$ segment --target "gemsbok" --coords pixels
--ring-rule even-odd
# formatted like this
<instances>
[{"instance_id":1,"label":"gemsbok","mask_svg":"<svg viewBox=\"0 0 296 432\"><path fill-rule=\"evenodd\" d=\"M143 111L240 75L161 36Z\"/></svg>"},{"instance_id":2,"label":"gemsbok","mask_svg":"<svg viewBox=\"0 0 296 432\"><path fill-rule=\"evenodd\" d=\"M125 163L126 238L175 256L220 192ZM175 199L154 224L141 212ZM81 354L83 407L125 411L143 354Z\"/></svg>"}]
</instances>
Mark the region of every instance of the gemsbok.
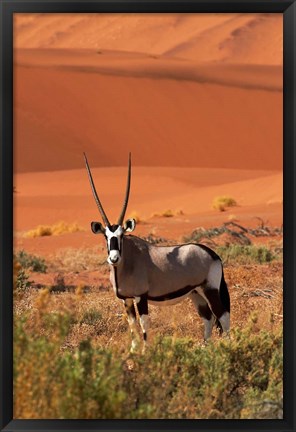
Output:
<instances>
[{"instance_id":1,"label":"gemsbok","mask_svg":"<svg viewBox=\"0 0 296 432\"><path fill-rule=\"evenodd\" d=\"M131 154L129 158L126 192L122 210L116 224L111 224L108 219L98 196L87 159L84 153L86 167L93 195L104 223L96 222L91 222L91 229L94 234L103 234L106 240L108 252L107 261L110 267L110 279L116 296L123 301L126 310L132 338L131 350L133 353L137 349L139 339L137 335L136 316L136 306L139 314L144 343L143 350L147 343L147 333L149 325L148 316L148 303L155 305L171 305L189 297L192 301L205 326L204 337L205 341L210 338L214 322L221 332L228 333L230 328L230 299L227 286L224 278L223 267L220 257L206 245L191 243L172 246L156 246L136 236L124 234L134 231L137 222L133 219L124 220L129 198L131 178Z\"/></svg>"}]
</instances>

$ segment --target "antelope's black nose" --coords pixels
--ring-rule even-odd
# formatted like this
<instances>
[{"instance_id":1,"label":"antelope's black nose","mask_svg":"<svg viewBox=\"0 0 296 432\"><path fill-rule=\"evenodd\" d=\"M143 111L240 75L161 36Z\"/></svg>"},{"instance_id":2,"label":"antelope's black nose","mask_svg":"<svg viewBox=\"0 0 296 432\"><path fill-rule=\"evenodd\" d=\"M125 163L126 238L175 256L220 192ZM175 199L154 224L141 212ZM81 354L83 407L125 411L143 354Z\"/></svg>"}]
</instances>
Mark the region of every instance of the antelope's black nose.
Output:
<instances>
[{"instance_id":1,"label":"antelope's black nose","mask_svg":"<svg viewBox=\"0 0 296 432\"><path fill-rule=\"evenodd\" d=\"M120 257L113 257L115 258L110 258L111 262L114 263L118 262L119 258Z\"/></svg>"}]
</instances>

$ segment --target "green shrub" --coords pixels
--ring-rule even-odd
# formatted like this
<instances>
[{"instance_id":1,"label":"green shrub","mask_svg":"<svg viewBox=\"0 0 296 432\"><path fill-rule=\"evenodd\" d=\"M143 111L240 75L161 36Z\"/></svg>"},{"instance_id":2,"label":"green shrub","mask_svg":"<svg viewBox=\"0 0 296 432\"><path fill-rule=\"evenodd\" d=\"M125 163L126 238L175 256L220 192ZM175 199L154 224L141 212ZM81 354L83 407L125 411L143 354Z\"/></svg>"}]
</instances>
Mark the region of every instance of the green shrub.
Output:
<instances>
[{"instance_id":1,"label":"green shrub","mask_svg":"<svg viewBox=\"0 0 296 432\"><path fill-rule=\"evenodd\" d=\"M44 259L34 255L29 254L25 251L24 250L20 250L15 254L15 258L23 268L27 269L31 269L32 271L42 273L46 273L47 269L47 266Z\"/></svg>"},{"instance_id":2,"label":"green shrub","mask_svg":"<svg viewBox=\"0 0 296 432\"><path fill-rule=\"evenodd\" d=\"M40 336L31 329L27 319L21 319L15 323L14 340L14 406L15 418L78 418L120 419L124 418L139 419L144 418L177 419L186 418L203 419L260 418L258 403L268 401L268 407L279 407L282 402L282 332L268 333L264 331L255 334L252 321L243 330L233 329L231 339L222 339L211 342L206 346L202 346L190 339L180 339L172 337L156 338L144 355L126 357L119 352L101 348L94 348L89 340L82 341L78 347L72 351L65 348L65 341L72 324L71 317L59 314L41 316L39 325L46 327ZM275 412L268 408L268 418L278 418L281 414L279 410Z\"/></svg>"},{"instance_id":3,"label":"green shrub","mask_svg":"<svg viewBox=\"0 0 296 432\"><path fill-rule=\"evenodd\" d=\"M17 292L21 292L26 290L31 287L31 283L32 283L29 279L29 277L27 273L26 273L24 269L22 269L18 271L16 278L16 290Z\"/></svg>"},{"instance_id":4,"label":"green shrub","mask_svg":"<svg viewBox=\"0 0 296 432\"><path fill-rule=\"evenodd\" d=\"M270 249L264 246L245 245L231 244L233 245L223 246L217 247L216 251L223 261L229 262L244 263L257 263L261 264L270 262L278 257Z\"/></svg>"}]
</instances>

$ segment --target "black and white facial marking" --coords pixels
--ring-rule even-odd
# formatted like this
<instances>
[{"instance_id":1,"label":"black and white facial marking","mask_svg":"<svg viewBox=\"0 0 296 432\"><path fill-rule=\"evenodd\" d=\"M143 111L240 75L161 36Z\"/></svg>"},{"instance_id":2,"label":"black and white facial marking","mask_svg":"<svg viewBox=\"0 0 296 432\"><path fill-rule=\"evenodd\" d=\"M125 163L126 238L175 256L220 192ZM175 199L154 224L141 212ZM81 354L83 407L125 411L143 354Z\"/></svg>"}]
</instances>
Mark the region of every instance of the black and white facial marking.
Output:
<instances>
[{"instance_id":1,"label":"black and white facial marking","mask_svg":"<svg viewBox=\"0 0 296 432\"><path fill-rule=\"evenodd\" d=\"M107 260L110 265L116 266L120 263L121 257L123 239L124 231L121 225L113 225L105 228L105 237L107 241L108 254L108 258Z\"/></svg>"},{"instance_id":2,"label":"black and white facial marking","mask_svg":"<svg viewBox=\"0 0 296 432\"><path fill-rule=\"evenodd\" d=\"M123 226L117 224L111 225L105 227L99 222L92 222L91 225L92 232L95 234L103 233L107 242L108 255L107 262L113 266L117 266L120 262L122 258L123 241L123 237L126 232L130 232L135 229L136 223L134 219L128 219Z\"/></svg>"}]
</instances>

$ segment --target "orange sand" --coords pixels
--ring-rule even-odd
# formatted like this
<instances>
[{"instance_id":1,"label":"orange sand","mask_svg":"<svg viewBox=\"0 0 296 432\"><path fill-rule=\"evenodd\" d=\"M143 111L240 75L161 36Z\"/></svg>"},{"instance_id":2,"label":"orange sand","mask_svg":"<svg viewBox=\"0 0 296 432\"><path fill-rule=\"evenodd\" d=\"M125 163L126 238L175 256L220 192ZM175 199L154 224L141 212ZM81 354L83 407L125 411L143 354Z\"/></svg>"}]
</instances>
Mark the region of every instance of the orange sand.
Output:
<instances>
[{"instance_id":1,"label":"orange sand","mask_svg":"<svg viewBox=\"0 0 296 432\"><path fill-rule=\"evenodd\" d=\"M88 247L103 241L89 232L90 220L100 219L88 183L82 153L86 152L96 180L97 191L112 222L116 220L121 207L124 193L128 152L132 152L133 168L132 186L127 216L134 211L145 221L137 227L137 235L153 232L157 235L178 239L199 226L220 225L231 216L248 225L257 223L256 216L271 224L282 224L282 168L283 136L282 115L283 110L282 77L282 15L258 14L146 15L92 15L18 14L15 19L14 113L15 117L15 225L16 245L42 255L67 247ZM41 224L52 224L60 220L80 223L87 232L35 239L22 239L22 232ZM212 200L219 195L231 195L239 205L222 213L212 209ZM167 209L182 210L183 214L170 218L150 217Z\"/></svg>"}]
</instances>

